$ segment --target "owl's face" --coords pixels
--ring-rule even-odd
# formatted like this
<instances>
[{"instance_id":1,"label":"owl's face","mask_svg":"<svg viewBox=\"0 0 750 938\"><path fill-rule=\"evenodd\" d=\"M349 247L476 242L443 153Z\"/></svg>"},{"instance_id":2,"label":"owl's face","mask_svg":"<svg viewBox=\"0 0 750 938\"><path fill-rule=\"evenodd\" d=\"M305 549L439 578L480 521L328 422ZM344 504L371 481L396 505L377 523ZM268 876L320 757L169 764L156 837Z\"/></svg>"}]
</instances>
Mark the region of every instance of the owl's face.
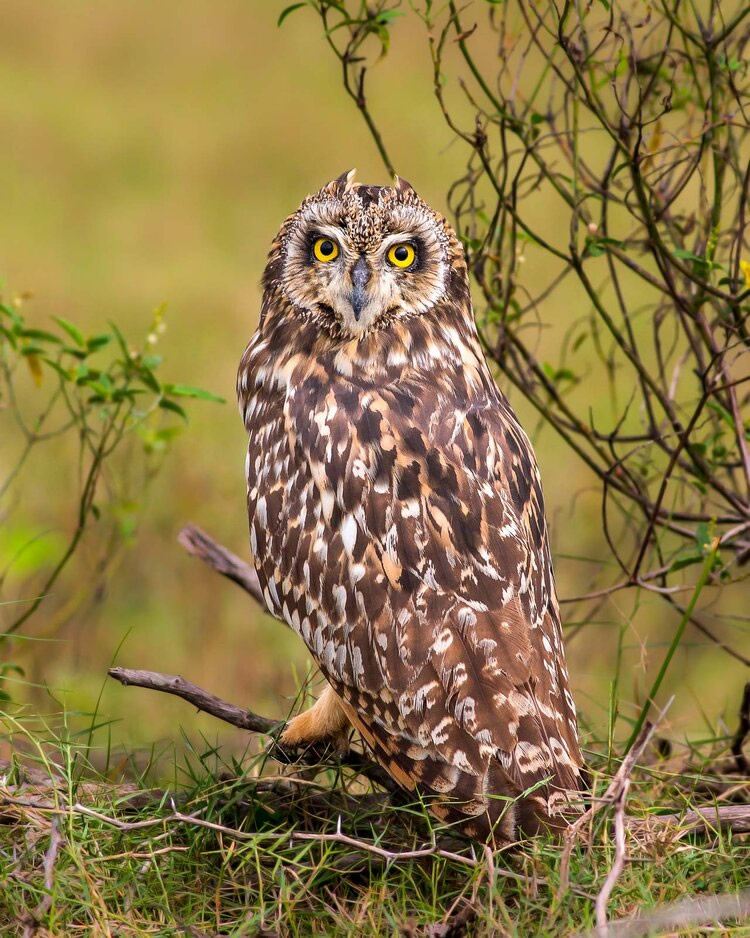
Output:
<instances>
[{"instance_id":1,"label":"owl's face","mask_svg":"<svg viewBox=\"0 0 750 938\"><path fill-rule=\"evenodd\" d=\"M451 251L458 247L446 223L421 201L409 184L397 178L394 187L355 185L353 170L325 186L317 194L306 199L281 230L280 270L275 264L274 275L287 299L304 317L313 319L332 334L358 338L397 319L425 313L444 296L449 275Z\"/></svg>"}]
</instances>

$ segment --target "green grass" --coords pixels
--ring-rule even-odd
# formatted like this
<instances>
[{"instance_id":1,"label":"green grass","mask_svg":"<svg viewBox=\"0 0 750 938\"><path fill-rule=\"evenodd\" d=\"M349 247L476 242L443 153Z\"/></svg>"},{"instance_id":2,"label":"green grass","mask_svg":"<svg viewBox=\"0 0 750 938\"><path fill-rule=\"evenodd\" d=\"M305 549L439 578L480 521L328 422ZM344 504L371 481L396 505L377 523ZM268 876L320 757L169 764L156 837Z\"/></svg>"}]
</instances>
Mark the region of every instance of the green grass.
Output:
<instances>
[{"instance_id":1,"label":"green grass","mask_svg":"<svg viewBox=\"0 0 750 938\"><path fill-rule=\"evenodd\" d=\"M222 750L207 740L185 740L186 756L147 753L124 758L108 750L106 725L93 734L102 747L92 747L86 722L68 715L46 726L20 712L4 718L5 736L14 754L0 775L0 934L24 935L30 910L41 910L37 934L62 935L457 935L562 936L586 931L595 925L594 903L614 860L611 808L602 809L579 833L571 850L567 889L561 883L562 844L543 837L494 854L434 827L418 805L397 805L358 778L331 765L301 770L296 781L256 747L242 758L224 758ZM747 882L748 836L719 831L689 835L670 827L654 834L635 829L627 832L627 862L608 903L609 919L632 918L685 898L737 892ZM734 781L717 773L717 758L728 742L715 737L662 760L654 753L634 772L626 814L641 819L666 808L679 811L693 804L726 800ZM609 780L599 748L588 753L596 791L601 794ZM400 852L428 847L434 842L458 857L400 858ZM705 934L749 935L750 927L727 920ZM655 934L704 934L692 925L684 932L666 929ZM732 797L748 800L747 780ZM373 846L395 854L388 859L367 850ZM339 831L357 843L329 840ZM62 840L50 850L53 825Z\"/></svg>"}]
</instances>

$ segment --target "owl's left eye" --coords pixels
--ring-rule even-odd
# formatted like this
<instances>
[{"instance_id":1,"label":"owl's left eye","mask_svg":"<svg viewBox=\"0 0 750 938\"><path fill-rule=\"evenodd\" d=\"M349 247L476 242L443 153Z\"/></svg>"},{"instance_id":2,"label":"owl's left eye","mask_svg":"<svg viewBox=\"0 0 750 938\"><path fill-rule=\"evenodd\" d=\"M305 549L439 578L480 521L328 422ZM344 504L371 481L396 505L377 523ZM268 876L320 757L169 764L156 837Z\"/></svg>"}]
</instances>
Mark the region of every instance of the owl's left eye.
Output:
<instances>
[{"instance_id":1,"label":"owl's left eye","mask_svg":"<svg viewBox=\"0 0 750 938\"><path fill-rule=\"evenodd\" d=\"M313 252L316 259L325 263L334 260L339 254L339 248L335 241L329 238L321 237L316 239L313 246Z\"/></svg>"},{"instance_id":2,"label":"owl's left eye","mask_svg":"<svg viewBox=\"0 0 750 938\"><path fill-rule=\"evenodd\" d=\"M405 269L412 266L416 257L416 253L414 248L411 244L405 243L399 243L392 246L387 253L387 259L393 265L401 269Z\"/></svg>"}]
</instances>

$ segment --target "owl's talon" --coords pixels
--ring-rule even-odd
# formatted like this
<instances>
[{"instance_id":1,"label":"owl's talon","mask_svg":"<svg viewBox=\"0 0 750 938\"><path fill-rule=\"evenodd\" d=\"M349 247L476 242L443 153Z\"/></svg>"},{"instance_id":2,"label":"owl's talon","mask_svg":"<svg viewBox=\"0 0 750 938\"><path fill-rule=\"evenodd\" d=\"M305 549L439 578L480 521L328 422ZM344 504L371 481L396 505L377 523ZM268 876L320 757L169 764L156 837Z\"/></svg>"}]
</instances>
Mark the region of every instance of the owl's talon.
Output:
<instances>
[{"instance_id":1,"label":"owl's talon","mask_svg":"<svg viewBox=\"0 0 750 938\"><path fill-rule=\"evenodd\" d=\"M277 753L283 757L278 761L291 762L298 761L304 753L319 755L321 762L327 756L334 755L347 749L350 724L336 693L329 685L311 708L291 718L271 748L272 756L277 759Z\"/></svg>"}]
</instances>

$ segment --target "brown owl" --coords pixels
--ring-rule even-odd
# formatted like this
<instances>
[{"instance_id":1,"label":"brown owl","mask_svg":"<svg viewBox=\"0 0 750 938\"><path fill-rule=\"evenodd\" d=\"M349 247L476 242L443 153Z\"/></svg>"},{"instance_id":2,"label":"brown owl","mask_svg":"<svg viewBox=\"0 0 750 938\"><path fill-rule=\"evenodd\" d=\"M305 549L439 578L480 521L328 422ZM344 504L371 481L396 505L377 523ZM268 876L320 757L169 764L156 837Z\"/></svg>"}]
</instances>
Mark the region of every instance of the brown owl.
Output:
<instances>
[{"instance_id":1,"label":"brown owl","mask_svg":"<svg viewBox=\"0 0 750 938\"><path fill-rule=\"evenodd\" d=\"M272 246L263 279L264 293L259 325L241 360L237 392L250 443L246 463L251 549L269 612L286 621L302 638L330 684L312 708L290 721L281 742L297 746L343 735L353 724L396 783L425 797L432 812L474 837L506 840L560 823L571 791L581 788L576 713L569 689L539 473L530 442L485 363L474 323L465 254L451 226L398 177L392 188L355 184L353 171L324 186L285 221Z\"/></svg>"}]
</instances>

